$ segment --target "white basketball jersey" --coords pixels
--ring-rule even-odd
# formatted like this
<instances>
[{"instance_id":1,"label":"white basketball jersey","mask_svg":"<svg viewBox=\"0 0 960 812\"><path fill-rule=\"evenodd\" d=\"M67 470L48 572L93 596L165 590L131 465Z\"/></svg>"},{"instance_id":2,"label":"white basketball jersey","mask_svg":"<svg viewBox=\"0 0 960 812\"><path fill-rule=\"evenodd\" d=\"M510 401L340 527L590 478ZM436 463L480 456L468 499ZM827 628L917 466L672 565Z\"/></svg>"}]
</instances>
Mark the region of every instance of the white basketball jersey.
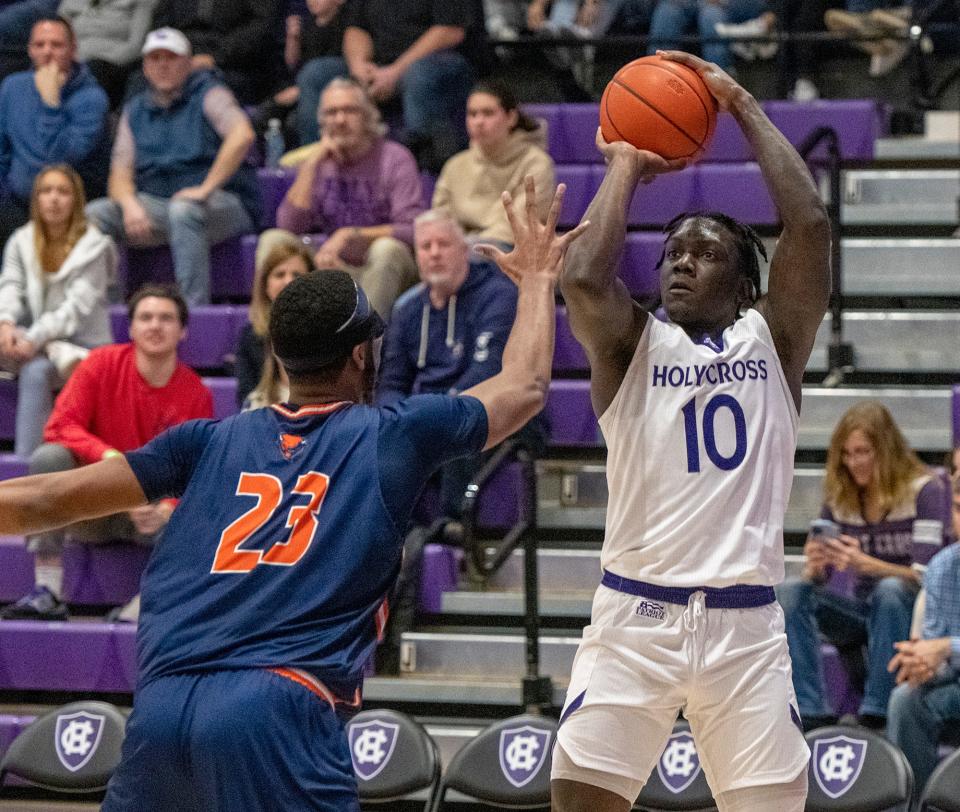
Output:
<instances>
[{"instance_id":1,"label":"white basketball jersey","mask_svg":"<svg viewBox=\"0 0 960 812\"><path fill-rule=\"evenodd\" d=\"M694 343L680 327L649 318L623 382L608 409L598 420L608 448L606 467L609 497L601 566L621 576L664 586L684 587L744 584L775 585L783 580L783 521L792 483L798 416L765 319L753 308L723 332L721 347Z\"/></svg>"}]
</instances>

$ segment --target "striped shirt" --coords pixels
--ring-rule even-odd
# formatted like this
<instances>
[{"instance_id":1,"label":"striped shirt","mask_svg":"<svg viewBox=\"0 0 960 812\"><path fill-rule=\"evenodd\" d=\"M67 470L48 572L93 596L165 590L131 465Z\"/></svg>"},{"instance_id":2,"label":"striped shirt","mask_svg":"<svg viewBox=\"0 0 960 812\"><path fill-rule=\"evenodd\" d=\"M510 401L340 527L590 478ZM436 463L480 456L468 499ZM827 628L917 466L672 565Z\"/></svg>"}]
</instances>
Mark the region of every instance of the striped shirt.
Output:
<instances>
[{"instance_id":1,"label":"striped shirt","mask_svg":"<svg viewBox=\"0 0 960 812\"><path fill-rule=\"evenodd\" d=\"M941 551L931 559L924 577L924 586L926 593L922 638L927 639L947 637L951 638L951 653L950 664L956 670L960 671L960 543L954 543Z\"/></svg>"}]
</instances>

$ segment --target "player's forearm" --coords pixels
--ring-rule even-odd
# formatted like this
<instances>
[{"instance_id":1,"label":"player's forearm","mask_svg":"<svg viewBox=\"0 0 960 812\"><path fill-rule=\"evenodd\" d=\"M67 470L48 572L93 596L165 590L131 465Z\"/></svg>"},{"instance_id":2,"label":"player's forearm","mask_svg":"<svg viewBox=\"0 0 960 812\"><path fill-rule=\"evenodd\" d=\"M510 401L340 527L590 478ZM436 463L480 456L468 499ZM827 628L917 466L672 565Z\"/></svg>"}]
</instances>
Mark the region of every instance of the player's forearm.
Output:
<instances>
[{"instance_id":1,"label":"player's forearm","mask_svg":"<svg viewBox=\"0 0 960 812\"><path fill-rule=\"evenodd\" d=\"M538 390L543 392L544 398L550 382L555 338L555 291L553 283L548 277L533 274L522 278L519 289L516 317L503 352L502 369L506 372L516 371L521 379L533 382Z\"/></svg>"},{"instance_id":2,"label":"player's forearm","mask_svg":"<svg viewBox=\"0 0 960 812\"><path fill-rule=\"evenodd\" d=\"M811 173L802 158L786 138L771 122L756 99L742 88L730 106L730 110L752 147L762 172L767 188L783 222L785 228L795 229L804 228L812 232L821 232L825 229L829 239L829 226L825 207L819 195Z\"/></svg>"},{"instance_id":3,"label":"player's forearm","mask_svg":"<svg viewBox=\"0 0 960 812\"><path fill-rule=\"evenodd\" d=\"M628 155L620 154L611 159L601 186L582 219L590 221L591 227L572 244L568 251L561 279L561 289L568 300L578 289L588 293L591 289L610 287L617 278L619 257L624 243L629 205L641 175L636 160Z\"/></svg>"},{"instance_id":4,"label":"player's forearm","mask_svg":"<svg viewBox=\"0 0 960 812\"><path fill-rule=\"evenodd\" d=\"M125 457L119 456L101 462L69 471L31 476L0 482L0 534L25 534L62 527L78 521L97 518L132 509L146 503L146 498Z\"/></svg>"}]
</instances>

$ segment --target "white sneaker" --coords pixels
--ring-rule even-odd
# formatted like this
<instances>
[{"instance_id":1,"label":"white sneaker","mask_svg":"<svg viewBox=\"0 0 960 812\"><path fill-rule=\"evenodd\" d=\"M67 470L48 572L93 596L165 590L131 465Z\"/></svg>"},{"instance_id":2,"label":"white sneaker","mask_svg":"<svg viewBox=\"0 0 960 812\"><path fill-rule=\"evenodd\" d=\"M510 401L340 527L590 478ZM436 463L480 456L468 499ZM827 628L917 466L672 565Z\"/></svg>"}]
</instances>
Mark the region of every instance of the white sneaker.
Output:
<instances>
[{"instance_id":1,"label":"white sneaker","mask_svg":"<svg viewBox=\"0 0 960 812\"><path fill-rule=\"evenodd\" d=\"M734 40L767 35L771 33L771 27L763 18L759 17L738 24L726 23L717 23L715 29L718 36ZM734 54L747 61L752 61L757 58L762 59L772 58L777 52L779 43L775 42L766 42L752 41L750 42L731 42L729 48Z\"/></svg>"},{"instance_id":2,"label":"white sneaker","mask_svg":"<svg viewBox=\"0 0 960 812\"><path fill-rule=\"evenodd\" d=\"M790 99L800 102L807 102L819 99L819 92L815 84L809 79L800 76L796 82L793 89L789 95Z\"/></svg>"}]
</instances>

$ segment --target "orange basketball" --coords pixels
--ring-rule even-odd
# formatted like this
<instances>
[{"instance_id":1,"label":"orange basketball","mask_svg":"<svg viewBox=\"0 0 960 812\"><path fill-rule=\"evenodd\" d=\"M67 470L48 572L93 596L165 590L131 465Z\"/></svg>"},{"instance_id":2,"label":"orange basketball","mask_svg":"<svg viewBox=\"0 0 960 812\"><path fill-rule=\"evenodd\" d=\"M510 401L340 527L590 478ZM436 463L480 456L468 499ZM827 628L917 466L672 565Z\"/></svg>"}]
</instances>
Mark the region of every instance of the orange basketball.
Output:
<instances>
[{"instance_id":1,"label":"orange basketball","mask_svg":"<svg viewBox=\"0 0 960 812\"><path fill-rule=\"evenodd\" d=\"M603 136L607 142L625 141L640 149L651 151L667 159L690 157L697 158L705 150L715 130L718 104L696 71L682 64L651 55L632 61L620 69L607 85L600 102L600 123Z\"/></svg>"}]
</instances>

